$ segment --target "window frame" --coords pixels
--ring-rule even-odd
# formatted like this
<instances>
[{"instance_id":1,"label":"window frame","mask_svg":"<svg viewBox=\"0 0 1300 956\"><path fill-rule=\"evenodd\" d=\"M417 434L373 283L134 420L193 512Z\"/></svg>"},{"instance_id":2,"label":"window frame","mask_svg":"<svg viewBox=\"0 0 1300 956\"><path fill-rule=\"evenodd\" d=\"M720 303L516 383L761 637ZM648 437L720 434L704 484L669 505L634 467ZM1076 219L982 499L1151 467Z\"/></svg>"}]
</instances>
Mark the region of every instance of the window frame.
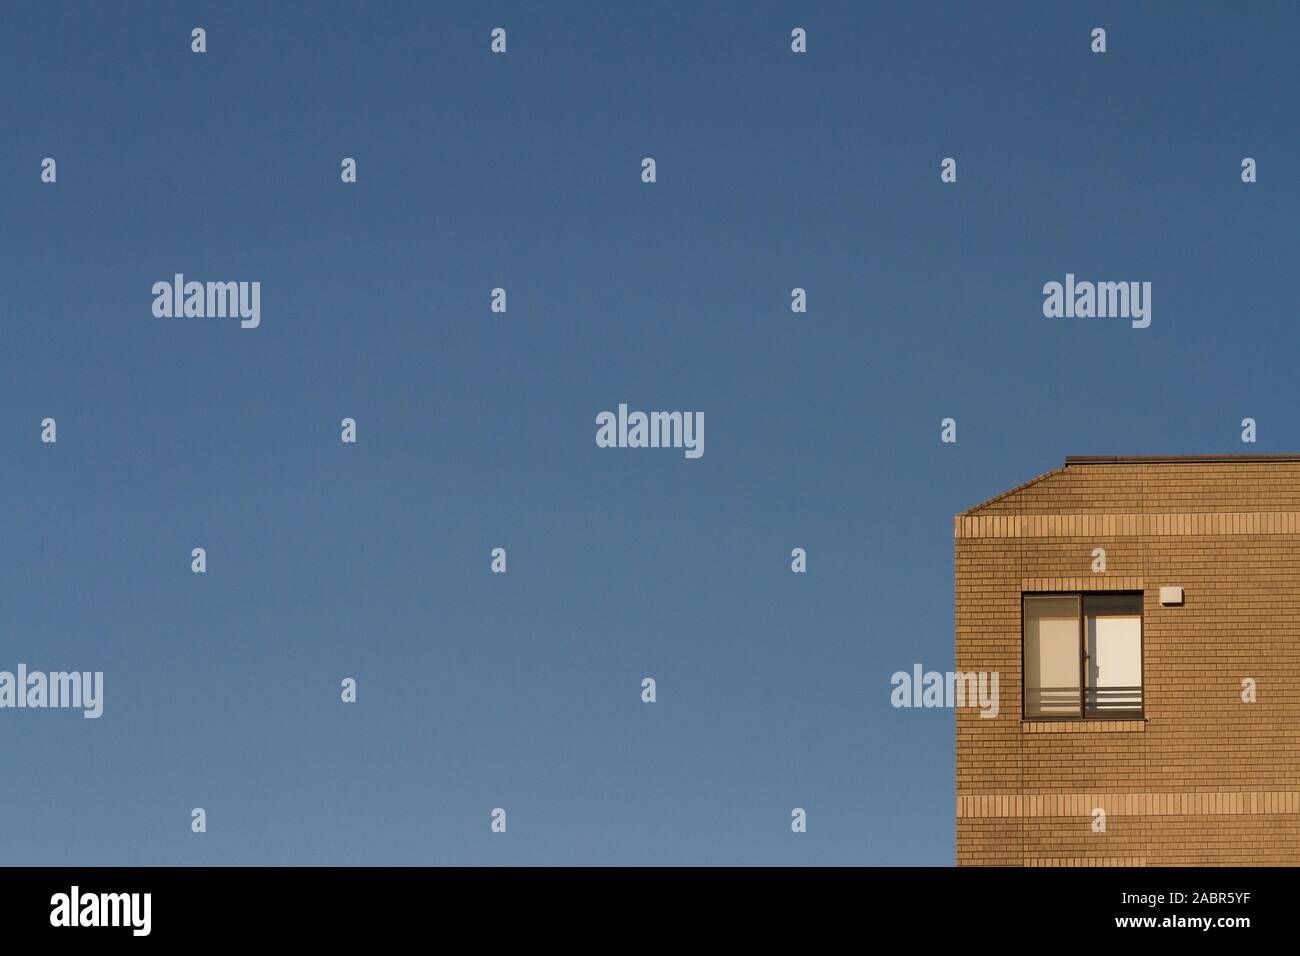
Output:
<instances>
[{"instance_id":1,"label":"window frame","mask_svg":"<svg viewBox=\"0 0 1300 956\"><path fill-rule=\"evenodd\" d=\"M1145 644L1145 592L1136 590L1061 590L1057 591L1021 591L1021 648L1020 659L1021 681L1021 720L1034 722L1055 721L1146 720ZM1027 713L1025 650L1026 624L1025 599L1039 597L1074 597L1078 599L1079 614L1078 619L1079 641L1078 646L1079 682L1080 694L1078 715L1048 715L1032 716ZM1138 602L1141 707L1137 710L1129 710L1107 714L1089 715L1087 706L1086 653L1087 642L1085 601L1087 597L1136 597Z\"/></svg>"}]
</instances>

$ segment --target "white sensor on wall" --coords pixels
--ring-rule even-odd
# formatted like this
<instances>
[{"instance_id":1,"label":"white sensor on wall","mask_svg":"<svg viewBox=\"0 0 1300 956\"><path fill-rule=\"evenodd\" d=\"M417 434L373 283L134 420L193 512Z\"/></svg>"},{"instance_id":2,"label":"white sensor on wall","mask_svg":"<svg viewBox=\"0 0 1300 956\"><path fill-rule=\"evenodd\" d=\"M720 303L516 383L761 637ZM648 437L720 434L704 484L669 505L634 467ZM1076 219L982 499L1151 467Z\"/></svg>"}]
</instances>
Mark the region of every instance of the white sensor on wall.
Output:
<instances>
[{"instance_id":1,"label":"white sensor on wall","mask_svg":"<svg viewBox=\"0 0 1300 956\"><path fill-rule=\"evenodd\" d=\"M1184 589L1181 587L1161 587L1160 592L1160 603L1164 606L1169 606L1182 605L1184 602Z\"/></svg>"}]
</instances>

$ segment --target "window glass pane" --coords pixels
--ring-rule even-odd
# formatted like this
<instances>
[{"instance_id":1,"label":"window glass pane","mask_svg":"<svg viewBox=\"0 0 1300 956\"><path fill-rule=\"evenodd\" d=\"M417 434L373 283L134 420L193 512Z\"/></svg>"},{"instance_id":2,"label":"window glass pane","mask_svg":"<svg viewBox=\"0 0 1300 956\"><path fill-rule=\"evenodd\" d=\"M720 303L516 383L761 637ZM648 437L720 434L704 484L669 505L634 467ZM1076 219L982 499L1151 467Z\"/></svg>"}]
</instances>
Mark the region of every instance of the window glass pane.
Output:
<instances>
[{"instance_id":1,"label":"window glass pane","mask_svg":"<svg viewBox=\"0 0 1300 956\"><path fill-rule=\"evenodd\" d=\"M1115 712L1140 712L1142 708L1141 596L1123 596L1084 597L1086 644L1086 704L1089 715L1103 716Z\"/></svg>"},{"instance_id":2,"label":"window glass pane","mask_svg":"<svg viewBox=\"0 0 1300 956\"><path fill-rule=\"evenodd\" d=\"M1025 715L1029 717L1050 716L1080 716L1080 613L1078 596L1035 596L1024 598L1024 653Z\"/></svg>"}]
</instances>

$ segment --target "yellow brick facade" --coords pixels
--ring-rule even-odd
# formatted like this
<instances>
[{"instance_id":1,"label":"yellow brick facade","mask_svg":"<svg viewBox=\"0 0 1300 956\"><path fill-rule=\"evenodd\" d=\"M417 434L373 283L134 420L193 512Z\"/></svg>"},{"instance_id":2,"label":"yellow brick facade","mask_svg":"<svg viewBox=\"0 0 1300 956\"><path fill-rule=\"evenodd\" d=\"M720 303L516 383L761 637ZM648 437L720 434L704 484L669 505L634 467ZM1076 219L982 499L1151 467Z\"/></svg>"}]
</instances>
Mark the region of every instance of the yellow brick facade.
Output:
<instances>
[{"instance_id":1,"label":"yellow brick facade","mask_svg":"<svg viewBox=\"0 0 1300 956\"><path fill-rule=\"evenodd\" d=\"M955 518L956 669L1000 673L1000 710L992 719L969 707L956 712L957 864L1031 866L1300 865L1300 459L1239 458L1074 461ZM1021 694L1021 596L1028 591L1142 591L1144 720L1023 720ZM1183 606L1163 607L1158 596L1162 585L1185 588ZM1105 548L1106 572L1093 573L1093 548ZM1242 701L1243 678L1256 681L1256 703ZM1093 808L1105 810L1105 833L1093 831Z\"/></svg>"}]
</instances>

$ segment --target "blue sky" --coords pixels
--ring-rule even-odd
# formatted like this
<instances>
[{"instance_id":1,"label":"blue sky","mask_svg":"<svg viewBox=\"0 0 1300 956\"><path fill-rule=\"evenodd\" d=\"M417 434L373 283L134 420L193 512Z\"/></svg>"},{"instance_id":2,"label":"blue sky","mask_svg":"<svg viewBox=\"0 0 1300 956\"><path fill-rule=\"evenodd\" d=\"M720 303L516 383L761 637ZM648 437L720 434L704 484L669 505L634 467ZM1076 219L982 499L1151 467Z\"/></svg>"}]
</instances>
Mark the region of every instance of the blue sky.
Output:
<instances>
[{"instance_id":1,"label":"blue sky","mask_svg":"<svg viewBox=\"0 0 1300 956\"><path fill-rule=\"evenodd\" d=\"M893 671L953 666L952 515L1079 454L1295 452L1295 190L1295 8L1279 4L801 4L9 4L0 33L4 347L0 354L1 668L103 670L105 713L0 710L2 864L951 864L954 853L952 712L890 707ZM180 272L193 279L261 281L261 324L152 317L152 284ZM706 454L595 447L595 415L619 406L705 413ZM1065 277L1152 282L1152 324L1043 317L1041 288ZM509 573L489 574L491 548L507 548ZM489 31L508 30L508 54L490 55ZM939 182L940 159L958 159L958 183ZM1089 52L1092 27L1108 29L1108 53ZM791 548L808 550L808 574L790 573ZM357 704L339 702L342 677L358 679ZM794 26L808 29L808 54L789 52ZM340 183L341 158L357 158L358 183ZM207 548L208 573L190 573L191 548ZM641 677L657 678L658 702L640 703ZM341 418L357 419L358 443L339 442ZM507 809L508 833L489 832L491 808ZM790 833L791 808L808 810L808 833ZM190 833L190 808L207 810L208 833ZM938 441L942 418L958 420L957 444ZM508 313L488 311L495 286L508 289ZM39 442L44 417L58 420L58 444ZM1245 416L1259 422L1258 444L1239 442ZM793 287L807 288L808 313L790 313ZM208 53L190 53L192 27L206 28ZM1258 160L1259 182L1240 182L1244 156ZM57 159L58 183L40 182L42 158ZM658 182L640 182L644 156L656 158Z\"/></svg>"}]
</instances>

